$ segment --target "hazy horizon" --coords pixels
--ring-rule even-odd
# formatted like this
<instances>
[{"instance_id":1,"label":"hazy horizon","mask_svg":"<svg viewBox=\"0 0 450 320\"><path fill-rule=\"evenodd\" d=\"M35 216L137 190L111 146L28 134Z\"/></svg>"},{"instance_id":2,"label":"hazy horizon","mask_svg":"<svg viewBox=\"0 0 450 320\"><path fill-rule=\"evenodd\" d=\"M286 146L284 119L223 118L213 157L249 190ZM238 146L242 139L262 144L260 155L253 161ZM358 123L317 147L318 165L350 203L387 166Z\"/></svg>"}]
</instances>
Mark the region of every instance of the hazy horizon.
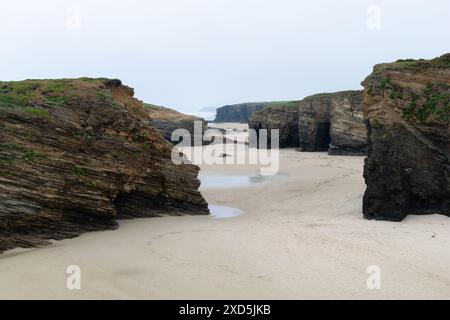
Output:
<instances>
[{"instance_id":1,"label":"hazy horizon","mask_svg":"<svg viewBox=\"0 0 450 320\"><path fill-rule=\"evenodd\" d=\"M337 2L324 0L305 2L291 0L273 1L244 0L240 1L211 0L131 1L78 1L44 0L37 3L18 0L1 4L0 17L2 58L0 62L3 81L43 78L109 77L121 79L125 84L135 88L136 97L146 102L169 107L188 113L199 112L202 108L257 101L297 100L312 94L361 88L360 83L371 71L374 64L408 58L432 58L449 52L448 43L450 36L449 2L437 0L361 1L350 0Z\"/></svg>"}]
</instances>

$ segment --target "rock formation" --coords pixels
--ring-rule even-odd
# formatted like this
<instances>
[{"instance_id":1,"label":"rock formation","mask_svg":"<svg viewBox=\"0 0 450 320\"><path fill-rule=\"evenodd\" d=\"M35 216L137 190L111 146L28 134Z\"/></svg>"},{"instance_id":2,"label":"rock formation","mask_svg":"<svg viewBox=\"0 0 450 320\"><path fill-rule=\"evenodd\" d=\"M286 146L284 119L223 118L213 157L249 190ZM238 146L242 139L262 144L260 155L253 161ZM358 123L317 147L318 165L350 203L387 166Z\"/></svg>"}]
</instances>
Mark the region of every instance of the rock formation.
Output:
<instances>
[{"instance_id":1,"label":"rock formation","mask_svg":"<svg viewBox=\"0 0 450 320\"><path fill-rule=\"evenodd\" d=\"M361 155L366 153L367 143L367 135L363 117L362 91L342 91L344 92L327 93L310 96L302 100L299 105L299 146L301 151L328 151L333 155Z\"/></svg>"},{"instance_id":2,"label":"rock formation","mask_svg":"<svg viewBox=\"0 0 450 320\"><path fill-rule=\"evenodd\" d=\"M301 101L275 104L254 113L249 122L249 127L255 129L280 129L280 148L289 147L299 147L299 151L328 151L333 155L365 155L367 151L367 133L363 116L362 91L347 91L343 92L319 94L307 97Z\"/></svg>"},{"instance_id":3,"label":"rock formation","mask_svg":"<svg viewBox=\"0 0 450 320\"><path fill-rule=\"evenodd\" d=\"M421 60L400 60L395 63L376 65L371 75L363 82L365 113L369 135L369 153L365 163L364 173L367 189L364 197L363 210L365 218L396 221L400 221L409 214L427 214L438 213L450 216L450 134L450 53L429 61Z\"/></svg>"},{"instance_id":4,"label":"rock formation","mask_svg":"<svg viewBox=\"0 0 450 320\"><path fill-rule=\"evenodd\" d=\"M203 142L203 135L207 128L207 122L202 118L181 113L175 110L159 106L148 104L144 104L145 109L151 118L150 124L160 132L166 140L172 143L171 139L173 131L177 129L185 129L189 131L191 135L191 143L194 144L195 138L201 143ZM201 122L202 126L196 137L194 127L195 122ZM174 141L173 144L178 144L178 141Z\"/></svg>"},{"instance_id":5,"label":"rock formation","mask_svg":"<svg viewBox=\"0 0 450 320\"><path fill-rule=\"evenodd\" d=\"M364 121L363 108L363 95L362 91L347 91L335 93L332 100L330 120L330 147L328 151L330 155L367 155L367 129Z\"/></svg>"},{"instance_id":6,"label":"rock formation","mask_svg":"<svg viewBox=\"0 0 450 320\"><path fill-rule=\"evenodd\" d=\"M267 106L270 103L242 103L244 104L228 105L217 109L215 122L237 122L244 123L248 122L253 112L260 110Z\"/></svg>"},{"instance_id":7,"label":"rock formation","mask_svg":"<svg viewBox=\"0 0 450 320\"><path fill-rule=\"evenodd\" d=\"M275 104L253 113L253 114L249 122L249 128L256 130L258 140L259 142L259 129L268 129L268 134L267 147L271 147L271 136L270 134L272 129L279 129L279 147L281 148L298 147L299 143L298 136L299 112L298 111L298 102L290 102L286 103Z\"/></svg>"},{"instance_id":8,"label":"rock formation","mask_svg":"<svg viewBox=\"0 0 450 320\"><path fill-rule=\"evenodd\" d=\"M140 101L133 98L133 90L123 85L117 80L83 78L60 80L30 80L19 82L0 82L0 252L16 247L30 247L44 244L50 239L61 239L76 236L87 231L117 228L116 219L165 215L208 214L207 204L199 192L198 167L191 165L174 165L171 160L171 146L155 129L148 125L149 118Z\"/></svg>"},{"instance_id":9,"label":"rock formation","mask_svg":"<svg viewBox=\"0 0 450 320\"><path fill-rule=\"evenodd\" d=\"M307 97L299 102L299 124L298 128L299 132L299 150L302 151L312 152L317 151L327 151L330 143L330 124L331 120L332 94L319 94Z\"/></svg>"}]
</instances>

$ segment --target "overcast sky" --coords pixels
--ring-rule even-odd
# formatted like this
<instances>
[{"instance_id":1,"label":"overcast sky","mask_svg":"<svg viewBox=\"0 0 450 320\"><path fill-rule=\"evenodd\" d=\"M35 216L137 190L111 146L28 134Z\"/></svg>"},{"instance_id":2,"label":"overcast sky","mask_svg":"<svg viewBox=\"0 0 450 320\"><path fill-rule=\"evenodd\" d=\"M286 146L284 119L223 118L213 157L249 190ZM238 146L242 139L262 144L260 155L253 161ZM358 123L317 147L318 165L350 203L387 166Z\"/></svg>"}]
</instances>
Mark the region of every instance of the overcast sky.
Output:
<instances>
[{"instance_id":1,"label":"overcast sky","mask_svg":"<svg viewBox=\"0 0 450 320\"><path fill-rule=\"evenodd\" d=\"M450 51L450 0L388 0L384 1L346 0L267 0L75 0L71 1L59 0L2 0L0 4L0 80L18 80L30 78L51 78L91 76L121 78L125 84L134 87L138 98L147 102L173 107L183 112L192 112L202 108L249 101L289 100L298 99L310 94L360 88L360 83L371 71L374 64L405 58L431 58Z\"/></svg>"}]
</instances>

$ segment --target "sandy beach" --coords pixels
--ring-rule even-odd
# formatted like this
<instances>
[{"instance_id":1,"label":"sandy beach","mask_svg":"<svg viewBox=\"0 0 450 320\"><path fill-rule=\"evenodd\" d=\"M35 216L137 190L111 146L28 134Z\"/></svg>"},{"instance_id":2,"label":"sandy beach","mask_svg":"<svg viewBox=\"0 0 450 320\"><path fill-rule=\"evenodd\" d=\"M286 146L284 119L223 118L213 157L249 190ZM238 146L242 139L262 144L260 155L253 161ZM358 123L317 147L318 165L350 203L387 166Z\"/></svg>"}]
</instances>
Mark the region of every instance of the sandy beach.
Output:
<instances>
[{"instance_id":1,"label":"sandy beach","mask_svg":"<svg viewBox=\"0 0 450 320\"><path fill-rule=\"evenodd\" d=\"M202 178L236 177L236 181L250 181L222 189L217 186L203 186L202 191L209 204L235 208L242 211L241 215L225 219L219 219L207 216L168 217L122 221L119 230L86 234L77 238L56 242L51 247L13 250L0 256L0 298L63 299L293 299L450 299L450 219L443 216L410 216L402 223L367 221L362 218L361 205L365 186L362 174L364 157L329 156L323 153L301 153L294 150L280 150L280 173L272 178L258 179L258 167L249 165L229 166L202 166ZM66 286L66 267L77 264L82 270L82 290L68 290ZM381 268L381 290L369 290L366 283L368 276L367 267L375 264Z\"/></svg>"},{"instance_id":2,"label":"sandy beach","mask_svg":"<svg viewBox=\"0 0 450 320\"><path fill-rule=\"evenodd\" d=\"M450 1L313 1L239 0L65 1L2 1L0 23L2 52L0 86L0 300L140 300L150 314L167 314L166 318L221 319L242 317L276 319L285 313L303 316L308 300L314 300L313 315L318 313L320 300L335 301L450 300Z\"/></svg>"}]
</instances>

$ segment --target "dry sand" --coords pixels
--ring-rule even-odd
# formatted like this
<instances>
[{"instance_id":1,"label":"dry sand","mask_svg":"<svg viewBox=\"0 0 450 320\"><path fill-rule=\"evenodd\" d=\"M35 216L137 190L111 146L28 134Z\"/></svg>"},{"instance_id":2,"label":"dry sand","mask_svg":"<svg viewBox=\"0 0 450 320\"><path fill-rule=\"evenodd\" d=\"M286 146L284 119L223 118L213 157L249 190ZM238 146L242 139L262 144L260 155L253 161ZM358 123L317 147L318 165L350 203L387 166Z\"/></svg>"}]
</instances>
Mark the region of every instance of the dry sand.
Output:
<instances>
[{"instance_id":1,"label":"dry sand","mask_svg":"<svg viewBox=\"0 0 450 320\"><path fill-rule=\"evenodd\" d=\"M246 187L202 190L209 203L238 208L246 213L240 216L221 220L208 217L170 217L124 221L119 230L86 234L76 239L60 241L49 247L29 250L14 250L0 256L0 298L65 298L212 299L327 299L450 298L450 219L443 216L412 216L400 223L367 221L362 218L361 205L365 185L362 177L363 157L333 157L320 153L300 153L293 150L281 150L281 171L274 179ZM219 166L203 167L203 176L251 176L259 174L256 166ZM66 290L66 267L74 264L80 266L82 271L82 290ZM381 269L381 290L368 290L366 284L368 276L366 270L369 265L378 265Z\"/></svg>"}]
</instances>

